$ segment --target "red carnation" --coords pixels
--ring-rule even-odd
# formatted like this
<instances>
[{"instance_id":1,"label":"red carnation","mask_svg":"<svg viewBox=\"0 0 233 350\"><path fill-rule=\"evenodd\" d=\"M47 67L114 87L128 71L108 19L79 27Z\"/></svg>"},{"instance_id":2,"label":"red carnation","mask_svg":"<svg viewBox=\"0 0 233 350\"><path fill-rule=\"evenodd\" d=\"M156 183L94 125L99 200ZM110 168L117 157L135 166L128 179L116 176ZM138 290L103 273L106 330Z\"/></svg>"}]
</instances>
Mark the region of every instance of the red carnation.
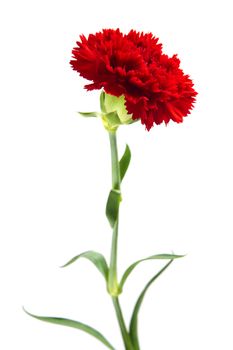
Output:
<instances>
[{"instance_id":1,"label":"red carnation","mask_svg":"<svg viewBox=\"0 0 233 350\"><path fill-rule=\"evenodd\" d=\"M163 122L167 123L172 120L178 123L182 122L184 117L190 113L197 94L193 87L192 80L179 68L180 62L176 55L170 58L166 55L162 53L162 45L158 43L158 39L154 37L152 33L145 34L131 30L127 35L122 34L119 29L115 30L111 29L106 29L95 34L90 34L87 39L84 35L80 36L81 41L77 42L77 46L72 50L73 58L70 62L74 70L80 73L81 76L93 82L84 86L87 90L102 89L107 93L118 97L124 94L126 102L126 109L133 119L141 119L142 124L144 124L149 131L154 123L159 124Z\"/></svg>"}]
</instances>

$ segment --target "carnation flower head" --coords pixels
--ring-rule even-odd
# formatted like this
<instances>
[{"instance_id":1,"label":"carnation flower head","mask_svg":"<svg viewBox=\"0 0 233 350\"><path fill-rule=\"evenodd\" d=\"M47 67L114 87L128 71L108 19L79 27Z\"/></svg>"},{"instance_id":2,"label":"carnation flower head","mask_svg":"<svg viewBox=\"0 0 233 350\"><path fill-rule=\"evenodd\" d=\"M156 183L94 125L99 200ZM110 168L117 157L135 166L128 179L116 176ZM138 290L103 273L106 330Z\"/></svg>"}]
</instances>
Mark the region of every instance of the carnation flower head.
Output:
<instances>
[{"instance_id":1,"label":"carnation flower head","mask_svg":"<svg viewBox=\"0 0 233 350\"><path fill-rule=\"evenodd\" d=\"M103 89L106 93L117 97L124 96L126 109L128 113L132 115L133 120L140 120L149 131L154 124L168 123L171 120L178 123L182 122L184 117L188 115L193 107L197 93L194 89L192 81L188 75L185 75L180 66L180 62L176 55L169 57L162 52L162 44L150 33L137 32L132 29L128 34L124 34L118 29L105 29L95 34L90 34L87 38L83 35L81 35L76 47L72 51L73 57L70 63L73 69L83 77L92 82L84 86L88 90Z\"/></svg>"}]
</instances>

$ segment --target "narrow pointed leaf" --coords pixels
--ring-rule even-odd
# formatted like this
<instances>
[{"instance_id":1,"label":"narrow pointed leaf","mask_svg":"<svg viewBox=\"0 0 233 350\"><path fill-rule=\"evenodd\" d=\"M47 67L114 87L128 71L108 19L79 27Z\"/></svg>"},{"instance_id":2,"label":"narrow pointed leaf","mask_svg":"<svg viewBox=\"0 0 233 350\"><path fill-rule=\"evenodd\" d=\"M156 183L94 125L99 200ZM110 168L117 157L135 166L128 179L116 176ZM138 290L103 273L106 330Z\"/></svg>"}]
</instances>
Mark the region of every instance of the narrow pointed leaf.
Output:
<instances>
[{"instance_id":1,"label":"narrow pointed leaf","mask_svg":"<svg viewBox=\"0 0 233 350\"><path fill-rule=\"evenodd\" d=\"M130 324L130 332L129 330L131 340L133 344L134 350L140 350L138 336L138 317L139 311L145 295L148 289L155 280L165 271L172 262L174 260L170 260L153 278L149 281L139 296L135 305L131 319Z\"/></svg>"},{"instance_id":2,"label":"narrow pointed leaf","mask_svg":"<svg viewBox=\"0 0 233 350\"><path fill-rule=\"evenodd\" d=\"M97 252L93 251L86 251L74 257L70 260L64 265L61 267L65 267L73 263L80 258L85 258L91 261L103 275L106 281L107 281L108 277L108 266L105 257L101 254Z\"/></svg>"},{"instance_id":3,"label":"narrow pointed leaf","mask_svg":"<svg viewBox=\"0 0 233 350\"><path fill-rule=\"evenodd\" d=\"M166 254L156 254L158 255L153 255L149 257L142 259L139 260L129 266L124 273L121 279L120 284L120 289L122 290L124 284L130 274L134 269L137 265L144 261L150 260L154 260L169 259L167 260L174 259L184 257L184 255Z\"/></svg>"},{"instance_id":4,"label":"narrow pointed leaf","mask_svg":"<svg viewBox=\"0 0 233 350\"><path fill-rule=\"evenodd\" d=\"M131 153L130 149L128 145L126 145L125 151L119 163L120 169L120 173L121 181L122 181L124 177L130 163L131 157Z\"/></svg>"},{"instance_id":5,"label":"narrow pointed leaf","mask_svg":"<svg viewBox=\"0 0 233 350\"><path fill-rule=\"evenodd\" d=\"M112 189L109 194L106 207L106 215L108 219L111 226L112 227L114 227L116 221L118 216L119 206L121 199L121 195L120 191Z\"/></svg>"},{"instance_id":6,"label":"narrow pointed leaf","mask_svg":"<svg viewBox=\"0 0 233 350\"><path fill-rule=\"evenodd\" d=\"M78 112L81 116L86 117L97 117L98 115L98 113L96 112Z\"/></svg>"},{"instance_id":7,"label":"narrow pointed leaf","mask_svg":"<svg viewBox=\"0 0 233 350\"><path fill-rule=\"evenodd\" d=\"M37 319L43 321L50 323L61 325L78 329L83 331L89 334L94 337L100 341L111 350L115 350L115 349L102 334L95 329L83 323L77 321L64 318L38 316L30 313L24 309L25 312L32 317Z\"/></svg>"}]
</instances>

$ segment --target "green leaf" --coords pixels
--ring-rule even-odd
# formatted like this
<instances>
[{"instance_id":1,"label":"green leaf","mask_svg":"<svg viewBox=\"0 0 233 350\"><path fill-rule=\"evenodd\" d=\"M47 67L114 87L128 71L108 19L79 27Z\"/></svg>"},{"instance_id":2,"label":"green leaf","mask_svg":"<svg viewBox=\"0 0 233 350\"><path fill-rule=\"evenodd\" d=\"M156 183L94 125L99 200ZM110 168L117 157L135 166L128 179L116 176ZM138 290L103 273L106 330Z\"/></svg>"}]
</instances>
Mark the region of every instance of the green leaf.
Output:
<instances>
[{"instance_id":1,"label":"green leaf","mask_svg":"<svg viewBox=\"0 0 233 350\"><path fill-rule=\"evenodd\" d=\"M121 199L121 194L119 190L112 189L109 194L106 207L106 215L108 219L111 226L112 227L114 227L115 224L118 216L119 206Z\"/></svg>"},{"instance_id":2,"label":"green leaf","mask_svg":"<svg viewBox=\"0 0 233 350\"><path fill-rule=\"evenodd\" d=\"M98 117L98 113L96 112L78 112L81 116L86 117Z\"/></svg>"},{"instance_id":3,"label":"green leaf","mask_svg":"<svg viewBox=\"0 0 233 350\"><path fill-rule=\"evenodd\" d=\"M172 263L173 259L172 259L149 281L139 296L135 305L131 319L130 324L130 328L129 332L131 340L133 344L134 350L140 350L138 336L138 314L145 295L148 289L153 282L166 270L171 263Z\"/></svg>"},{"instance_id":4,"label":"green leaf","mask_svg":"<svg viewBox=\"0 0 233 350\"><path fill-rule=\"evenodd\" d=\"M106 281L107 281L108 277L108 266L105 257L101 254L97 252L93 251L86 251L74 257L64 265L60 267L65 267L73 263L78 259L83 257L91 261L103 275L104 276Z\"/></svg>"},{"instance_id":5,"label":"green leaf","mask_svg":"<svg viewBox=\"0 0 233 350\"><path fill-rule=\"evenodd\" d=\"M66 326L78 329L83 331L91 335L100 341L110 349L115 350L115 349L102 334L93 328L83 323L76 321L64 318L52 317L48 317L38 316L30 313L23 308L23 309L26 313L32 317L37 319L43 321L50 323Z\"/></svg>"},{"instance_id":6,"label":"green leaf","mask_svg":"<svg viewBox=\"0 0 233 350\"><path fill-rule=\"evenodd\" d=\"M128 145L126 145L125 151L119 163L120 170L120 174L121 180L122 181L125 175L127 170L130 163L131 157L131 153L130 149Z\"/></svg>"},{"instance_id":7,"label":"green leaf","mask_svg":"<svg viewBox=\"0 0 233 350\"><path fill-rule=\"evenodd\" d=\"M179 258L184 257L184 255L166 254L156 254L158 255L153 255L149 257L142 259L139 260L129 266L124 273L121 279L119 286L122 291L122 289L124 284L130 274L136 266L140 263L144 261L150 260L154 260L154 259L158 260L165 259L175 259Z\"/></svg>"}]
</instances>

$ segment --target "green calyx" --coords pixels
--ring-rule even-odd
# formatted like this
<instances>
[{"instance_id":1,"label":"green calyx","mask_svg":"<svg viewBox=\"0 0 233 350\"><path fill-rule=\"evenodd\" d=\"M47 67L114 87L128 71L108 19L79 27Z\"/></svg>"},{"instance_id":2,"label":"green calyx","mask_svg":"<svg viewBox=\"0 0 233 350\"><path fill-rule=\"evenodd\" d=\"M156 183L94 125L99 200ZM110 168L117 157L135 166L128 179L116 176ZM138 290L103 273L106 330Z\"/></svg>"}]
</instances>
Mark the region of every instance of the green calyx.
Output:
<instances>
[{"instance_id":1,"label":"green calyx","mask_svg":"<svg viewBox=\"0 0 233 350\"><path fill-rule=\"evenodd\" d=\"M139 120L138 119L134 120L132 118L132 114L128 114L125 105L125 99L124 95L117 97L106 93L102 90L100 97L100 104L101 112L78 112L81 116L86 117L100 117L106 130L110 132L115 132L120 125L124 125L131 124Z\"/></svg>"},{"instance_id":2,"label":"green calyx","mask_svg":"<svg viewBox=\"0 0 233 350\"><path fill-rule=\"evenodd\" d=\"M128 114L128 113L125 106L125 98L123 94L122 96L118 97L108 94L103 91L102 91L100 96L101 116L104 126L108 131L116 131L117 129L120 125L129 124L130 124L136 121L132 119L132 114Z\"/></svg>"},{"instance_id":3,"label":"green calyx","mask_svg":"<svg viewBox=\"0 0 233 350\"><path fill-rule=\"evenodd\" d=\"M101 100L103 104L104 102L104 111L101 112L109 113L116 112L118 116L121 123L124 124L129 124L132 120L132 114L128 114L128 113L125 106L125 99L124 95L122 95L119 97L114 96L106 93L102 91L101 93L102 97Z\"/></svg>"}]
</instances>

